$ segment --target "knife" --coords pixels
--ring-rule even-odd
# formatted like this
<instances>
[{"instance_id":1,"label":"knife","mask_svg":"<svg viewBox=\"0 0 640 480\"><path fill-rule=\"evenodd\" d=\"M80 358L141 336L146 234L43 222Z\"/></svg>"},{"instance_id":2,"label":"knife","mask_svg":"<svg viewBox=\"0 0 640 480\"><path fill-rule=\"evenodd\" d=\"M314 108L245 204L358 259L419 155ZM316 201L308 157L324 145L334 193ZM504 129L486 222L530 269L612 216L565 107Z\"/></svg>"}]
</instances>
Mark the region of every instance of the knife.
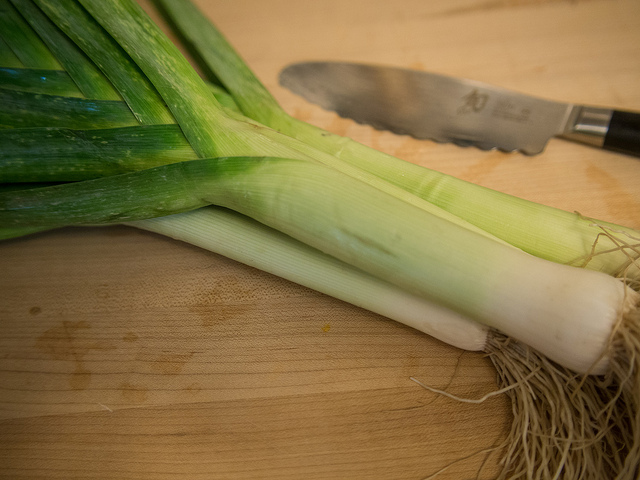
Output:
<instances>
[{"instance_id":1,"label":"knife","mask_svg":"<svg viewBox=\"0 0 640 480\"><path fill-rule=\"evenodd\" d=\"M497 149L509 152L517 151L530 155L541 153L551 137L558 137L640 157L640 113L607 108L557 102L522 94L476 81L420 71L393 67L337 62L305 62L289 65L279 75L280 84L311 102L345 117L380 129L438 142L450 142L462 146L475 146L483 150Z\"/></svg>"}]
</instances>

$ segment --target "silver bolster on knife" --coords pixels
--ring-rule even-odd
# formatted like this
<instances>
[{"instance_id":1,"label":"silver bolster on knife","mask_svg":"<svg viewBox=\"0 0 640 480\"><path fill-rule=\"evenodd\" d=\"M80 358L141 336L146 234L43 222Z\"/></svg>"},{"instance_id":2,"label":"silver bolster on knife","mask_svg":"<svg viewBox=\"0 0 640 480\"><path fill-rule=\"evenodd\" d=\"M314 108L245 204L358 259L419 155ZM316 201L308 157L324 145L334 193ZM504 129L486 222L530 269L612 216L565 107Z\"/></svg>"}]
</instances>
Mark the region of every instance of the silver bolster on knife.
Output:
<instances>
[{"instance_id":1,"label":"silver bolster on knife","mask_svg":"<svg viewBox=\"0 0 640 480\"><path fill-rule=\"evenodd\" d=\"M607 133L613 112L612 109L575 105L570 112L563 132L560 136L567 139L598 147L602 147Z\"/></svg>"}]
</instances>

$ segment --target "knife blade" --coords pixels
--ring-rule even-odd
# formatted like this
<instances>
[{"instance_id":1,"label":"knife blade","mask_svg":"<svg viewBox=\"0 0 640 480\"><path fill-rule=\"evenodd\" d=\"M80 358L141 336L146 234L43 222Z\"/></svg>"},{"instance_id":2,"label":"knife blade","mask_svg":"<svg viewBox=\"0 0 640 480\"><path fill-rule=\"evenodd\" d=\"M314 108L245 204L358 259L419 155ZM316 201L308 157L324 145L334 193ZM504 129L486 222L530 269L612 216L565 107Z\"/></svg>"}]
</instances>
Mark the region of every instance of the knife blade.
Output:
<instances>
[{"instance_id":1,"label":"knife blade","mask_svg":"<svg viewBox=\"0 0 640 480\"><path fill-rule=\"evenodd\" d=\"M345 117L378 129L439 142L449 142L462 146L474 146L484 150L497 149L508 152L517 151L530 155L541 153L552 136L640 157L640 113L600 107L558 102L523 94L477 81L421 71L394 67L340 62L304 62L288 65L279 75L280 84L309 101Z\"/></svg>"}]
</instances>

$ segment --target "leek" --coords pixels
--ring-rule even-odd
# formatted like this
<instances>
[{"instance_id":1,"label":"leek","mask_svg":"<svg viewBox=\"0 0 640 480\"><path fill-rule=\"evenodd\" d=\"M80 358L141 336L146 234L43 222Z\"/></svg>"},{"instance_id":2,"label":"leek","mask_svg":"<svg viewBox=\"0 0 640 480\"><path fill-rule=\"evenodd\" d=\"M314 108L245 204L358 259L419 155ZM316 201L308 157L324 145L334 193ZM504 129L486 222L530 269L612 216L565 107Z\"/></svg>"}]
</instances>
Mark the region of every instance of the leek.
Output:
<instances>
[{"instance_id":1,"label":"leek","mask_svg":"<svg viewBox=\"0 0 640 480\"><path fill-rule=\"evenodd\" d=\"M640 256L639 234L634 230L602 221L585 218L580 215L537 204L470 183L409 163L323 130L291 117L282 109L220 32L189 2L182 0L158 0L166 13L206 64L232 94L245 115L377 175L500 238L534 255L561 263L573 264L619 276L639 277L640 271L632 261ZM611 232L622 232L621 245L606 236L601 236L601 227Z\"/></svg>"},{"instance_id":2,"label":"leek","mask_svg":"<svg viewBox=\"0 0 640 480\"><path fill-rule=\"evenodd\" d=\"M42 129L25 131L27 127L49 124L73 129L79 126L92 129L137 125L136 120L124 103L115 101L89 100L81 98L65 97L5 91L6 102L0 105L0 125L23 128L6 135L16 140L10 141L0 157L3 161L0 168L8 178L21 179L16 181L70 181L84 172L100 170L105 167L92 162L93 166L82 165L71 158L64 162L68 167L48 165L52 152L40 153L35 162L41 169L34 172L31 161L23 161L23 155L31 153L32 145L50 146L57 141L56 135L49 130ZM211 86L202 84L200 102L211 102L212 110L217 113L208 120L220 123L212 132L205 128L197 138L213 152L223 155L259 155L268 154L291 158L312 159L328 165L434 214L482 234L489 236L486 232L372 175L353 167L290 137L284 136L236 114L233 110L217 104ZM66 151L67 155L77 157L88 145L78 141L72 148ZM193 103L180 114L191 121L190 112L197 112L198 104ZM118 149L118 144L100 140L100 151L104 152L111 147ZM132 169L138 161L127 158L126 164ZM175 142L180 142L181 136L173 136ZM81 139L76 134L71 140ZM180 151L184 145L175 145ZM0 100L4 94L0 88ZM162 130L171 128L158 126ZM190 134L198 136L198 131Z\"/></svg>"},{"instance_id":3,"label":"leek","mask_svg":"<svg viewBox=\"0 0 640 480\"><path fill-rule=\"evenodd\" d=\"M201 18L193 40L205 58L211 46L200 33L211 33L218 54L209 65L227 87L223 92L205 83L137 4L130 1L14 0L14 5L31 22L24 31L34 46L38 35L75 54L84 67L73 74L66 66L31 66L39 69L65 68L80 92L57 93L27 77L0 91L0 124L15 130L0 132L0 178L13 182L75 182L31 188L13 188L0 193L0 239L66 225L127 224L200 245L376 311L452 343L489 352L504 382L511 383L516 421L504 473L534 477L552 475L636 478L640 454L640 409L638 387L640 341L639 294L611 274L632 274L638 247L624 245L603 256L594 227L581 217L516 200L500 214L553 223L557 241L532 250L520 226L509 234L491 214L477 219L452 198L488 198L498 206L510 198L385 156L292 119L279 108L231 48ZM119 98L90 98L81 85L82 72L93 72ZM586 265L609 274L561 265L590 254L593 244L597 254ZM190 15L197 15L188 2L163 2L174 17L177 5ZM638 236L634 230L598 222L603 228ZM282 261L271 262L263 252L277 252ZM36 6L50 20L27 14ZM54 40L58 28L71 42ZM407 309L385 301L406 301ZM47 74L69 85L64 75ZM246 117L231 109L237 104Z\"/></svg>"},{"instance_id":4,"label":"leek","mask_svg":"<svg viewBox=\"0 0 640 480\"><path fill-rule=\"evenodd\" d=\"M619 317L638 302L638 295L610 276L541 260L405 203L372 187L317 163L304 160L246 157L217 158L177 163L136 172L81 182L0 194L0 225L8 227L47 225L54 226L112 223L156 217L195 209L211 204L227 207L251 217L364 271L467 316L525 342L559 363L580 373L591 371L602 373L606 364L601 361L612 330ZM538 329L537 318L546 318L554 328ZM565 348L570 338L576 349Z\"/></svg>"}]
</instances>

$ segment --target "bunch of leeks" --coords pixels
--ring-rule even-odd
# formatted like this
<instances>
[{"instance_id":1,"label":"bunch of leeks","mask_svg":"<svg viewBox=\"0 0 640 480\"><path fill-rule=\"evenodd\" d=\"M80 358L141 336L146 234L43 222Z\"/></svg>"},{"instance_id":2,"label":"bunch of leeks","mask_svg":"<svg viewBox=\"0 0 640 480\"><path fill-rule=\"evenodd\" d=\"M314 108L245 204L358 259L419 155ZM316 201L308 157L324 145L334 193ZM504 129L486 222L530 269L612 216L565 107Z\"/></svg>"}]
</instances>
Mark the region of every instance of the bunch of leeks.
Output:
<instances>
[{"instance_id":1,"label":"bunch of leeks","mask_svg":"<svg viewBox=\"0 0 640 480\"><path fill-rule=\"evenodd\" d=\"M403 322L461 348L489 352L521 415L516 416L503 476L537 478L636 478L640 459L639 350L638 231L527 202L400 161L287 116L211 23L186 0L163 0L158 3L222 85L204 81L174 45L132 0L0 0L0 183L9 184L0 193L0 238L11 238L60 226L124 223L199 245ZM579 427L587 422L598 426L592 431Z\"/></svg>"}]
</instances>

